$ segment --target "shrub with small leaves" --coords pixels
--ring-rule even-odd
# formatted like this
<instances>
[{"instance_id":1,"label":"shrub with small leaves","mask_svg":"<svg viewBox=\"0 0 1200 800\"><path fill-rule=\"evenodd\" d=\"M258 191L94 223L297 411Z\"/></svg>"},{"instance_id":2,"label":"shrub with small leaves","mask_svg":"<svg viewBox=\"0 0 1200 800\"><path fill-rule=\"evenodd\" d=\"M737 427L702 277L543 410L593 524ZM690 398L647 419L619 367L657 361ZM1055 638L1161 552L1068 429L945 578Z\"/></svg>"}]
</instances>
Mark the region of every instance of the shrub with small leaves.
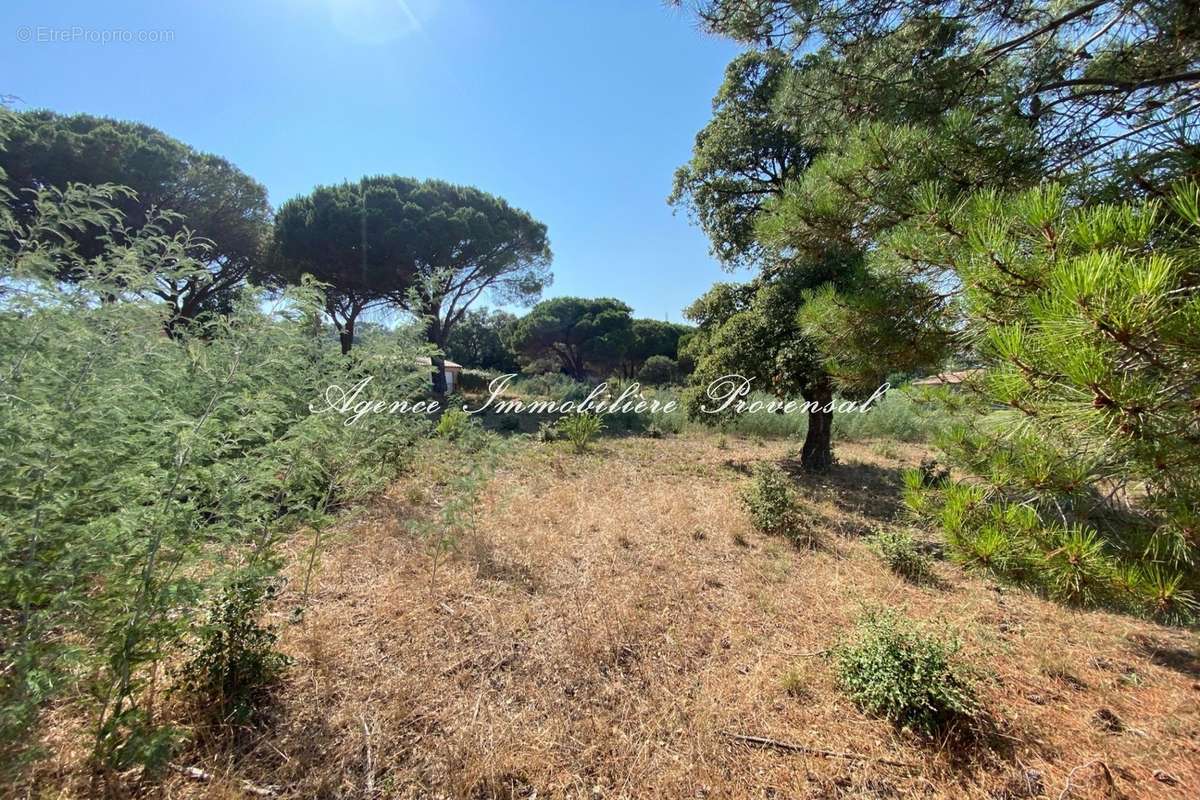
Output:
<instances>
[{"instance_id":1,"label":"shrub with small leaves","mask_svg":"<svg viewBox=\"0 0 1200 800\"><path fill-rule=\"evenodd\" d=\"M559 438L559 433L555 422L545 421L541 421L538 426L536 437L539 442L546 443L553 442Z\"/></svg>"},{"instance_id":2,"label":"shrub with small leaves","mask_svg":"<svg viewBox=\"0 0 1200 800\"><path fill-rule=\"evenodd\" d=\"M0 212L0 357L5 377L0 410L0 625L0 783L32 757L44 710L57 703L75 707L93 734L92 763L107 775L124 774L131 766L160 767L178 738L158 711L164 665L182 663L206 609L221 608L207 656L243 677L242 657L260 608L254 603L220 600L239 574L273 572L281 539L297 529L319 530L332 510L386 487L408 461L429 425L421 414L364 414L355 423L328 402L333 385L346 386L348 376L370 375L385 397L414 401L427 391L428 377L415 363L422 348L416 326L397 327L343 354L321 318L326 301L311 282L287 289L274 305L255 287L244 287L224 314L203 314L187 323L170 319L171 305L157 300L164 281L175 286L211 281L206 250L175 217L164 211L129 231L113 201L128 194L116 188L73 185L65 190L40 189L27 195L32 217L20 222ZM104 229L101 252L85 255L74 248L72 230Z\"/></svg>"},{"instance_id":3,"label":"shrub with small leaves","mask_svg":"<svg viewBox=\"0 0 1200 800\"><path fill-rule=\"evenodd\" d=\"M472 425L473 421L470 415L458 408L447 408L441 416L435 429L435 434L439 437L454 441L463 437Z\"/></svg>"},{"instance_id":4,"label":"shrub with small leaves","mask_svg":"<svg viewBox=\"0 0 1200 800\"><path fill-rule=\"evenodd\" d=\"M909 580L918 583L930 581L933 577L932 563L929 557L921 551L918 544L909 533L901 530L883 530L875 534L870 541L870 545L891 570Z\"/></svg>"},{"instance_id":5,"label":"shrub with small leaves","mask_svg":"<svg viewBox=\"0 0 1200 800\"><path fill-rule=\"evenodd\" d=\"M753 469L751 482L741 493L742 504L749 514L751 523L755 529L768 535L785 537L799 544L812 544L812 534L805 522L791 479L783 470L773 464L759 463Z\"/></svg>"},{"instance_id":6,"label":"shrub with small leaves","mask_svg":"<svg viewBox=\"0 0 1200 800\"><path fill-rule=\"evenodd\" d=\"M270 686L276 682L289 663L289 659L275 650L277 635L273 628L261 625L259 621L267 605L278 591L278 581L259 574L248 574L236 578L212 604L206 622L200 629L199 643L193 656L184 669L184 685L199 699L207 702L218 719L224 722L243 723L249 720L260 707Z\"/></svg>"},{"instance_id":7,"label":"shrub with small leaves","mask_svg":"<svg viewBox=\"0 0 1200 800\"><path fill-rule=\"evenodd\" d=\"M973 717L977 711L977 702L966 674L954 661L959 645L956 640L928 633L906 618L885 610L871 611L860 619L854 636L834 649L837 678L840 686L864 712L887 719L897 726L930 736L943 731L955 722Z\"/></svg>"}]
</instances>

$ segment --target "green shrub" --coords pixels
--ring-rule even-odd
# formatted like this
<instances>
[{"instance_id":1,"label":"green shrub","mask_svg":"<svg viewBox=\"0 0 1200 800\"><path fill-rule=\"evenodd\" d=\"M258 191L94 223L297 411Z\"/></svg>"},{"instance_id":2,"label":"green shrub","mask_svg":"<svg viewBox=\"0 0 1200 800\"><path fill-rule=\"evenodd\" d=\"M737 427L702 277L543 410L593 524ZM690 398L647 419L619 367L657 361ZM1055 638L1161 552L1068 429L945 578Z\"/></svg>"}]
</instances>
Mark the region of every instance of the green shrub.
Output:
<instances>
[{"instance_id":1,"label":"green shrub","mask_svg":"<svg viewBox=\"0 0 1200 800\"><path fill-rule=\"evenodd\" d=\"M933 575L932 563L929 557L920 550L918 544L909 533L901 530L882 530L870 539L870 544L872 548L888 566L892 571L914 582L926 582L932 579Z\"/></svg>"},{"instance_id":2,"label":"green shrub","mask_svg":"<svg viewBox=\"0 0 1200 800\"><path fill-rule=\"evenodd\" d=\"M515 394L525 397L534 397L558 400L563 400L574 395L582 388L586 388L584 384L578 383L568 376L558 372L548 372L535 375L521 376L509 384Z\"/></svg>"},{"instance_id":3,"label":"green shrub","mask_svg":"<svg viewBox=\"0 0 1200 800\"><path fill-rule=\"evenodd\" d=\"M539 442L546 443L556 441L559 437L559 433L556 421L541 421L538 426L536 437Z\"/></svg>"},{"instance_id":4,"label":"green shrub","mask_svg":"<svg viewBox=\"0 0 1200 800\"><path fill-rule=\"evenodd\" d=\"M591 443L604 428L604 422L598 415L590 414L570 414L560 419L557 425L557 429L572 445L574 450L579 453L587 452Z\"/></svg>"},{"instance_id":5,"label":"green shrub","mask_svg":"<svg viewBox=\"0 0 1200 800\"><path fill-rule=\"evenodd\" d=\"M195 652L184 668L184 685L222 721L238 724L249 721L261 705L270 687L276 682L290 662L288 658L274 649L278 637L274 629L262 626L258 621L277 592L277 581L257 574L249 574L235 579L211 605L206 623L200 628L199 642Z\"/></svg>"},{"instance_id":6,"label":"green shrub","mask_svg":"<svg viewBox=\"0 0 1200 800\"><path fill-rule=\"evenodd\" d=\"M0 607L0 771L20 762L37 738L40 713L52 702L72 703L90 718L97 767L120 770L135 763L160 763L176 737L149 711L162 665L180 662L202 617L240 573L272 574L279 540L298 526L320 527L332 509L380 490L402 469L430 424L419 414L365 414L353 425L323 402L332 384L347 390L359 375L371 375L370 396L412 400L423 396L429 379L415 363L421 348L415 328L389 330L344 356L321 316L325 301L311 284L290 289L273 305L255 288L244 289L227 315L205 315L164 335L168 305L152 299L163 283L209 280L200 245L168 218L155 219L138 231L113 237L95 257L80 257L63 231L84 223L119 228L121 216L111 208L112 189L75 187L65 191L41 190L30 197L33 220L26 226L0 216L0 354L6 399L0 407ZM69 287L57 279L68 271L79 279Z\"/></svg>"},{"instance_id":7,"label":"green shrub","mask_svg":"<svg viewBox=\"0 0 1200 800\"><path fill-rule=\"evenodd\" d=\"M836 672L839 685L863 711L924 735L935 736L957 720L974 717L978 706L971 686L964 672L954 661L959 645L957 641L927 633L908 619L887 611L873 611L860 618L854 636L834 649Z\"/></svg>"},{"instance_id":8,"label":"green shrub","mask_svg":"<svg viewBox=\"0 0 1200 800\"><path fill-rule=\"evenodd\" d=\"M448 407L442 414L435 429L435 434L441 438L456 441L463 437L474 424L474 419L460 408Z\"/></svg>"},{"instance_id":9,"label":"green shrub","mask_svg":"<svg viewBox=\"0 0 1200 800\"><path fill-rule=\"evenodd\" d=\"M749 515L753 527L764 534L784 537L798 544L813 544L812 534L802 512L790 477L779 467L766 463L757 463L753 469L751 483L741 492L741 500Z\"/></svg>"},{"instance_id":10,"label":"green shrub","mask_svg":"<svg viewBox=\"0 0 1200 800\"><path fill-rule=\"evenodd\" d=\"M832 429L834 440L853 441L867 439L887 439L909 442L929 441L949 423L949 417L939 405L918 402L911 397L908 389L892 389L879 401L863 413L834 413Z\"/></svg>"},{"instance_id":11,"label":"green shrub","mask_svg":"<svg viewBox=\"0 0 1200 800\"><path fill-rule=\"evenodd\" d=\"M1114 541L1101 535L1096 529L1080 524L1044 524L1038 511L1029 504L989 498L985 490L977 485L949 484L940 490L925 487L917 470L905 475L904 503L921 518L935 522L944 534L950 558L967 568L984 571L996 578L1026 587L1061 602L1081 606L1101 606L1141 615L1170 624L1187 624L1196 618L1197 604L1185 572L1166 564L1144 561L1144 550L1119 550Z\"/></svg>"},{"instance_id":12,"label":"green shrub","mask_svg":"<svg viewBox=\"0 0 1200 800\"><path fill-rule=\"evenodd\" d=\"M497 377L499 373L479 369L465 368L460 371L458 376L457 389L463 392L480 393L487 392L490 383Z\"/></svg>"},{"instance_id":13,"label":"green shrub","mask_svg":"<svg viewBox=\"0 0 1200 800\"><path fill-rule=\"evenodd\" d=\"M648 358L638 372L637 377L638 381L649 386L659 386L666 385L676 382L679 376L679 367L676 361L666 356L660 355L655 355Z\"/></svg>"}]
</instances>

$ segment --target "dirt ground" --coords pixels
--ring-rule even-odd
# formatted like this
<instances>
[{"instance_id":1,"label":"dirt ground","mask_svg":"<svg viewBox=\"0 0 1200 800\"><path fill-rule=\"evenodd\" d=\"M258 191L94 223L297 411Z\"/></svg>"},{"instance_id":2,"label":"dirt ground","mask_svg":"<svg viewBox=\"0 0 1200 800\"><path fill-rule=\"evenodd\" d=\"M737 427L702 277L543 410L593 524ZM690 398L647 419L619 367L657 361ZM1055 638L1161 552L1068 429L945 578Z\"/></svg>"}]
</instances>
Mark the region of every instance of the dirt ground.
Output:
<instances>
[{"instance_id":1,"label":"dirt ground","mask_svg":"<svg viewBox=\"0 0 1200 800\"><path fill-rule=\"evenodd\" d=\"M837 445L838 468L828 477L796 476L805 506L820 518L821 546L807 551L753 532L736 497L755 461L787 461L788 443L690 435L670 438L605 440L591 454L577 455L558 445L523 444L504 459L453 552L438 557L410 523L441 504L449 465L415 474L367 509L356 512L327 540L304 616L295 618L309 537L293 541L295 571L277 615L282 646L296 661L266 723L220 744L201 729L181 764L207 774L173 774L161 791L165 797L243 797L258 789L285 798L854 798L1200 797L1200 660L1196 634L1107 613L1072 611L937 562L939 584L916 587L888 571L860 539L896 520L900 471L926 455L920 447L888 442ZM885 605L959 634L987 717L975 731L958 731L943 741L927 742L859 712L838 689L825 652L870 605ZM737 739L738 734L799 746L791 750Z\"/></svg>"}]
</instances>

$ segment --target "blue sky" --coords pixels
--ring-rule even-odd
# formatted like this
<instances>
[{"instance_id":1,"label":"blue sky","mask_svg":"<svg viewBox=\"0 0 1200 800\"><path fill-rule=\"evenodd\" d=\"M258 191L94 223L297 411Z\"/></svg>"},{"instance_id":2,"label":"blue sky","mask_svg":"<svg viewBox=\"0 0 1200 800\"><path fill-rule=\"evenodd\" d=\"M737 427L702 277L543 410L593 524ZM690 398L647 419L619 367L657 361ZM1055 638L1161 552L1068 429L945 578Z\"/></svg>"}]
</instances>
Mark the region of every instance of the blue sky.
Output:
<instances>
[{"instance_id":1,"label":"blue sky","mask_svg":"<svg viewBox=\"0 0 1200 800\"><path fill-rule=\"evenodd\" d=\"M0 12L0 93L19 96L18 108L44 107L64 113L85 112L145 122L199 148L225 156L267 186L273 205L321 184L383 173L442 178L501 195L547 224L555 254L553 295L615 296L631 304L636 315L681 320L681 310L717 280L728 279L709 255L705 236L665 202L674 169L688 158L694 135L709 119L711 99L736 48L732 43L700 33L689 16L653 0L260 0L157 3L6 0ZM157 42L85 41L112 31L168 31ZM60 29L68 30L67 41L46 41Z\"/></svg>"}]
</instances>

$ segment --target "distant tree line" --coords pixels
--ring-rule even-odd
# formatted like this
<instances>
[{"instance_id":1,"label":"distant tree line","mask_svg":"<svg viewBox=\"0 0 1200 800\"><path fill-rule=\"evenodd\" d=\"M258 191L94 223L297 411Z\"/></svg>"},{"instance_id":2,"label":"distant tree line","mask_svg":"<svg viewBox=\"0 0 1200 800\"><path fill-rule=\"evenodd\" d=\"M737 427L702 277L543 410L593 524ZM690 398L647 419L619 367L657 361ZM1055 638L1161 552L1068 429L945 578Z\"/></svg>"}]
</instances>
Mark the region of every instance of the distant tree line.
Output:
<instances>
[{"instance_id":1,"label":"distant tree line","mask_svg":"<svg viewBox=\"0 0 1200 800\"><path fill-rule=\"evenodd\" d=\"M222 157L201 152L149 126L86 115L63 116L46 110L5 115L0 161L15 217L24 223L32 219L36 190L82 184L109 188L123 227L115 232L100 219L78 221L69 233L81 255L97 255L113 237L128 241L147 224L166 236L185 229L191 233L191 257L207 265L206 275L181 274L159 267L150 289L137 281L139 294L149 293L172 306L166 325L169 332L207 312L227 313L234 297L250 281L277 288L299 284L306 274L324 285L326 313L347 353L353 345L356 326L368 310L388 306L410 312L424 321L427 341L442 349L471 305L486 294L499 302L524 305L534 302L551 280L551 254L545 225L500 198L471 187L396 176L373 176L332 186L318 186L308 195L287 201L273 214L264 187ZM58 277L69 282L80 276L68 271Z\"/></svg>"},{"instance_id":2,"label":"distant tree line","mask_svg":"<svg viewBox=\"0 0 1200 800\"><path fill-rule=\"evenodd\" d=\"M694 329L686 325L653 319L633 318L629 306L612 298L589 299L565 296L540 302L523 318L504 311L470 310L451 334L446 349L448 356L464 365L499 372L560 372L577 380L614 375L658 386L682 380L691 367L686 358L680 361L681 347Z\"/></svg>"},{"instance_id":3,"label":"distant tree line","mask_svg":"<svg viewBox=\"0 0 1200 800\"><path fill-rule=\"evenodd\" d=\"M189 257L207 266L204 274L167 269L159 258L153 280L124 283L169 305L168 333L209 313L228 314L238 293L250 282L277 290L301 284L308 275L323 285L326 315L347 354L372 311L388 309L406 311L422 321L427 341L464 365L498 371L559 370L579 380L601 373L635 377L649 361L654 382L671 382L681 375L679 344L690 327L648 319L632 319L628 306L611 299L558 298L536 305L526 317L477 307L481 297L503 306L531 306L551 283L551 253L546 226L503 199L469 186L396 176L367 176L358 181L318 187L272 211L265 188L225 159L199 151L147 125L92 116L35 111L6 115L0 162L16 219L32 220L36 189L83 184L108 188L123 224L115 233L105 219L80 220L69 232L78 253L86 257L99 255L114 236L129 243L147 226L163 236L189 232ZM81 278L80 271L64 268L58 277L67 283Z\"/></svg>"}]
</instances>

